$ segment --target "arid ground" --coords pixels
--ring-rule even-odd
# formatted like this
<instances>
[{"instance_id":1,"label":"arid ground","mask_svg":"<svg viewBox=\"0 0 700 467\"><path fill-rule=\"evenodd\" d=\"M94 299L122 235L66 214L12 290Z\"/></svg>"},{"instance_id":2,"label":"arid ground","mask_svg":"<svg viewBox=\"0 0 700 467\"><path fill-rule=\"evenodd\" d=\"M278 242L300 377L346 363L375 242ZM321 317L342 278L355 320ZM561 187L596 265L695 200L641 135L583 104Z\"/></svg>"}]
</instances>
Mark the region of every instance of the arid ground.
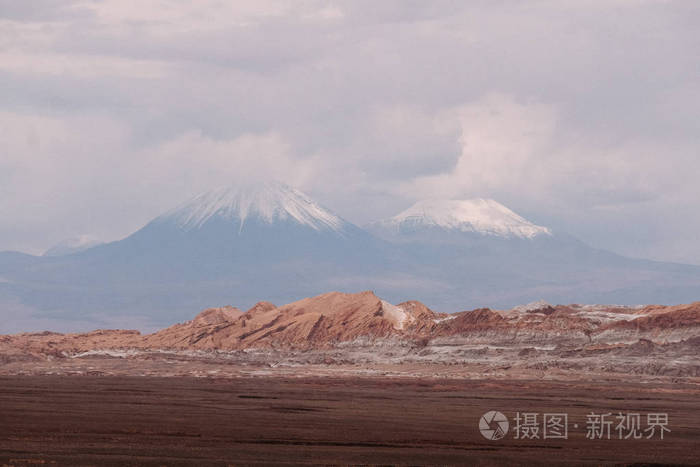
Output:
<instances>
[{"instance_id":1,"label":"arid ground","mask_svg":"<svg viewBox=\"0 0 700 467\"><path fill-rule=\"evenodd\" d=\"M290 377L268 376L223 378L98 376L0 376L0 465L229 465L254 464L460 464L465 465L700 464L700 387L686 382L626 383L602 379L588 382L496 379L486 380L372 377ZM489 441L479 433L478 422L484 412L498 410L512 420L517 412L568 413L569 439L515 440L512 429L501 441ZM662 439L586 439L586 416L591 413L668 413L670 432Z\"/></svg>"},{"instance_id":2,"label":"arid ground","mask_svg":"<svg viewBox=\"0 0 700 467\"><path fill-rule=\"evenodd\" d=\"M369 292L350 294L332 292L279 307L263 301L246 312L230 307L207 309L192 319L149 335L127 330L98 330L84 334L28 333L0 336L0 464L127 465L371 464L436 465L669 465L700 465L700 302L669 307L559 306L537 303L508 310L479 309L447 315L433 312L418 301L392 305Z\"/></svg>"}]
</instances>

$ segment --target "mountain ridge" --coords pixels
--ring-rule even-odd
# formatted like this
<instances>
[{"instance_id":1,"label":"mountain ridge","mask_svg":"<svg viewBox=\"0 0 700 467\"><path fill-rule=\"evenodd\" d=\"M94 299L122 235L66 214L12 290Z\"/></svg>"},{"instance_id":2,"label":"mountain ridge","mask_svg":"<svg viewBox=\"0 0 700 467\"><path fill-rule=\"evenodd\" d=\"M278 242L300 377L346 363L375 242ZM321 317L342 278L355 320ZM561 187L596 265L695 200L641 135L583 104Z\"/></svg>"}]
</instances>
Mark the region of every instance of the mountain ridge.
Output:
<instances>
[{"instance_id":1,"label":"mountain ridge","mask_svg":"<svg viewBox=\"0 0 700 467\"><path fill-rule=\"evenodd\" d=\"M124 239L65 256L50 258L0 252L0 332L35 329L50 321L60 330L79 322L95 327L120 325L154 329L174 320L185 319L191 310L232 301L248 308L263 296L277 303L287 303L331 289L343 291L373 289L390 304L410 295L442 312L487 306L508 307L542 298L554 302L676 303L696 300L700 289L700 267L661 263L627 258L590 247L564 234L551 234L494 201L479 200L489 214L481 217L537 236L483 235L459 224L470 216L437 219L442 226L424 228L383 238L342 219L301 192L283 184L213 190L203 199L199 196L157 217Z\"/></svg>"},{"instance_id":2,"label":"mountain ridge","mask_svg":"<svg viewBox=\"0 0 700 467\"><path fill-rule=\"evenodd\" d=\"M100 350L125 349L224 351L252 349L312 350L377 345L389 341L391 346L420 345L493 345L520 346L544 345L565 346L613 346L646 340L657 345L680 342L696 338L700 332L700 302L681 305L632 307L612 305L542 305L499 310L484 308L459 312L451 315L435 312L418 301L407 301L394 305L380 298L372 290L356 293L331 292L303 299L278 307L268 302L259 302L245 312L230 306L206 309L192 319L149 334L125 330L97 330L82 334L26 333L0 337L0 349L7 347L33 352L84 352Z\"/></svg>"}]
</instances>

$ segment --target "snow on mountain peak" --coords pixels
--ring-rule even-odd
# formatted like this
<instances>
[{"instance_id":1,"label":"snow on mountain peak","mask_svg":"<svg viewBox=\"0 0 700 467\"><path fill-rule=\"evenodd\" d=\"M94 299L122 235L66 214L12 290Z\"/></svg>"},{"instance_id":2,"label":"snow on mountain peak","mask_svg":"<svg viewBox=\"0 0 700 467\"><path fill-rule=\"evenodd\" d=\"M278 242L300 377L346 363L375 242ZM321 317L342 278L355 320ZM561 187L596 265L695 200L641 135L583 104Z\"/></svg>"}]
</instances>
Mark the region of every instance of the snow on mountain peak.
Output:
<instances>
[{"instance_id":1,"label":"snow on mountain peak","mask_svg":"<svg viewBox=\"0 0 700 467\"><path fill-rule=\"evenodd\" d=\"M547 228L533 224L501 204L493 200L477 198L464 200L429 200L419 201L409 208L388 220L379 222L383 227L387 227L396 231L413 230L417 228L434 227L452 231L468 232L505 237L533 238L539 235L551 235L551 231Z\"/></svg>"},{"instance_id":2,"label":"snow on mountain peak","mask_svg":"<svg viewBox=\"0 0 700 467\"><path fill-rule=\"evenodd\" d=\"M291 220L319 231L341 231L347 223L341 218L315 203L311 198L302 192L279 182L266 182L250 186L227 187L203 193L161 217L175 220L179 226L186 230L197 229L214 217L240 221L240 229L244 226L246 219L254 217L270 224L279 221Z\"/></svg>"}]
</instances>

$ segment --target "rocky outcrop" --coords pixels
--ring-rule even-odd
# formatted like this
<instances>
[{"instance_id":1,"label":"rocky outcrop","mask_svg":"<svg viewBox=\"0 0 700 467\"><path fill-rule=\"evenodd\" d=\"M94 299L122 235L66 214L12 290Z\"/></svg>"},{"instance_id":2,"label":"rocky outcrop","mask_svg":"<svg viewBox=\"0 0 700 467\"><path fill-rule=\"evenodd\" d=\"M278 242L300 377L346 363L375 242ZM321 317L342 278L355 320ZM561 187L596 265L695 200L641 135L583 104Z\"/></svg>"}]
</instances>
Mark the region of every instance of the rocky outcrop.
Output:
<instances>
[{"instance_id":1,"label":"rocky outcrop","mask_svg":"<svg viewBox=\"0 0 700 467\"><path fill-rule=\"evenodd\" d=\"M197 325L197 318L191 322L173 326L144 338L144 346L149 347L234 350L248 348L288 348L305 349L318 347L323 348L358 339L376 339L403 336L411 338L430 330L436 314L418 302L410 302L403 306L394 306L380 299L372 292L349 294L333 292L314 297L304 299L278 308L268 302L260 302L249 310L224 322L202 326Z\"/></svg>"},{"instance_id":2,"label":"rocky outcrop","mask_svg":"<svg viewBox=\"0 0 700 467\"><path fill-rule=\"evenodd\" d=\"M203 311L193 319L145 336L136 331L100 330L82 334L28 333L0 337L0 355L62 355L106 349L229 351L248 349L318 350L386 342L403 343L411 346L518 346L524 348L585 348L589 351L608 351L616 345L662 345L684 341L693 342L700 334L700 302L670 307L652 306L637 308L613 306L586 305L552 306L545 303L506 310L479 309L451 314L437 313L416 300L393 305L368 291L354 294L333 292L301 300L279 307L267 302L260 302L245 312L233 307L211 308Z\"/></svg>"}]
</instances>

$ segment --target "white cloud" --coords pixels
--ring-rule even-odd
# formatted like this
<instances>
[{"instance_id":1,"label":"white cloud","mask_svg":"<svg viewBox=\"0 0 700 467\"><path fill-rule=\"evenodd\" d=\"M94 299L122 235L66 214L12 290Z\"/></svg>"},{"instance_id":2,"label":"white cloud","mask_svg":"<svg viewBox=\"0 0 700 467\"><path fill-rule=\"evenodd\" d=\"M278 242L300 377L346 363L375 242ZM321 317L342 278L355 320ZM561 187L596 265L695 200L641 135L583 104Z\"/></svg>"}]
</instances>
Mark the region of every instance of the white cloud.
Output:
<instances>
[{"instance_id":1,"label":"white cloud","mask_svg":"<svg viewBox=\"0 0 700 467\"><path fill-rule=\"evenodd\" d=\"M591 209L619 209L629 204L664 196L672 196L680 187L678 181L686 178L688 173L669 163L662 154L670 154L675 161L683 160L691 166L699 164L689 158L689 148L681 144L663 144L643 139L620 141L613 145L600 143L561 125L560 111L557 107L532 100L524 102L506 94L490 94L472 103L458 107L446 113L459 122L461 130L461 152L454 167L440 174L416 178L407 183L402 189L416 197L437 196L441 197L510 196L515 192L521 200L571 206L584 206ZM551 200L553 192L557 194L558 200Z\"/></svg>"},{"instance_id":2,"label":"white cloud","mask_svg":"<svg viewBox=\"0 0 700 467\"><path fill-rule=\"evenodd\" d=\"M204 135L198 130L191 130L154 147L145 149L140 152L140 158L144 165L138 173L148 174L147 178L141 178L143 184L150 185L157 184L169 186L173 193L194 192L203 191L215 187L268 178L289 180L291 184L303 184L313 173L313 168L304 160L292 158L288 145L280 135L274 133L252 134L245 134L231 140L216 140Z\"/></svg>"},{"instance_id":3,"label":"white cloud","mask_svg":"<svg viewBox=\"0 0 700 467\"><path fill-rule=\"evenodd\" d=\"M543 179L549 176L552 170L557 171L556 157L552 155L550 145L556 129L556 111L550 106L535 102L519 103L510 96L499 94L490 94L476 102L456 108L450 114L459 124L461 153L455 166L450 172L433 176L418 178L412 191L421 197L436 196L450 198L484 196L501 192L507 187L527 186L540 192Z\"/></svg>"}]
</instances>

